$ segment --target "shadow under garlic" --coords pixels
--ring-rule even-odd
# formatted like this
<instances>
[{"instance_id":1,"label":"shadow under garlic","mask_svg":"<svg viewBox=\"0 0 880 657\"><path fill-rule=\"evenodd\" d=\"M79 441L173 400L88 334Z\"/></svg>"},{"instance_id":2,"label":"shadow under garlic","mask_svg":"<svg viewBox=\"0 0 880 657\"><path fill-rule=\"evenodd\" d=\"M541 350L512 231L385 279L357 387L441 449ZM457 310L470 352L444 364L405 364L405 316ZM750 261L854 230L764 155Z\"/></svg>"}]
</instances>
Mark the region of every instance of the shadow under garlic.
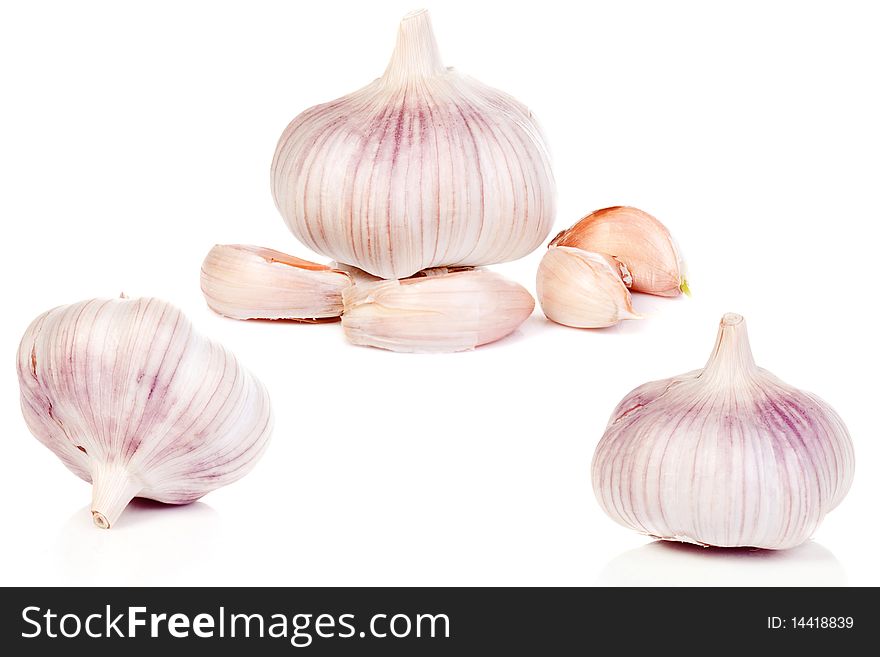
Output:
<instances>
[{"instance_id":1,"label":"shadow under garlic","mask_svg":"<svg viewBox=\"0 0 880 657\"><path fill-rule=\"evenodd\" d=\"M602 586L847 586L846 572L832 552L820 544L810 541L789 550L765 550L750 548L707 548L691 544L666 541L656 541L625 552L610 561L601 572L596 583Z\"/></svg>"},{"instance_id":2,"label":"shadow under garlic","mask_svg":"<svg viewBox=\"0 0 880 657\"><path fill-rule=\"evenodd\" d=\"M221 532L220 516L213 508L202 502L173 506L136 497L126 508L115 527L102 530L94 526L89 506L82 507L70 517L61 530L51 553L61 583L72 585L119 586L172 585L181 573L191 574L201 566L210 563Z\"/></svg>"}]
</instances>

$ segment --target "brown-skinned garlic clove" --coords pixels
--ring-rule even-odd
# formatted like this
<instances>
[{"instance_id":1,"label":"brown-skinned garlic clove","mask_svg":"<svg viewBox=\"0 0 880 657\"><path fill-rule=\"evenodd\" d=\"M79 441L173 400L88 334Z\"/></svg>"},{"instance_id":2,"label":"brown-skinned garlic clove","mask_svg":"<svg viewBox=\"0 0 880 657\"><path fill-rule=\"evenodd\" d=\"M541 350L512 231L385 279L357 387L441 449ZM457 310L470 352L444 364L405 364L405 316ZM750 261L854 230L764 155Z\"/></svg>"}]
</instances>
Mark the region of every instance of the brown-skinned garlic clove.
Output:
<instances>
[{"instance_id":1,"label":"brown-skinned garlic clove","mask_svg":"<svg viewBox=\"0 0 880 657\"><path fill-rule=\"evenodd\" d=\"M266 448L273 424L268 395L261 383L242 367L231 352L195 333L187 318L177 308L157 299L94 299L52 309L33 321L20 342L17 367L23 416L31 433L79 477L92 483L92 515L95 526L106 529L114 526L125 507L136 496L171 504L189 504L214 489L236 481L250 471Z\"/></svg>"},{"instance_id":2,"label":"brown-skinned garlic clove","mask_svg":"<svg viewBox=\"0 0 880 657\"><path fill-rule=\"evenodd\" d=\"M743 318L730 312L722 318L714 349L705 368L663 380L650 382L633 390L618 404L595 451L592 466L593 491L605 512L620 524L656 538L721 547L791 548L808 540L826 514L840 503L851 486L855 465L852 441L842 420L828 404L812 394L794 388L754 363Z\"/></svg>"},{"instance_id":3,"label":"brown-skinned garlic clove","mask_svg":"<svg viewBox=\"0 0 880 657\"><path fill-rule=\"evenodd\" d=\"M516 330L531 314L534 308L534 299L523 287L493 272L481 269L449 272L429 272L424 276L354 286L345 290L343 296L345 307L342 323L347 338L355 344L377 347L393 351L422 353L465 351L501 339Z\"/></svg>"},{"instance_id":4,"label":"brown-skinned garlic clove","mask_svg":"<svg viewBox=\"0 0 880 657\"><path fill-rule=\"evenodd\" d=\"M347 273L274 250L258 246L233 244L229 245L215 245L206 256L201 268L201 288L209 307L219 314L236 319L285 319L306 321L338 318L342 312L342 290L352 285L352 279Z\"/></svg>"},{"instance_id":5,"label":"brown-skinned garlic clove","mask_svg":"<svg viewBox=\"0 0 880 657\"><path fill-rule=\"evenodd\" d=\"M561 232L550 242L550 246L568 246L594 252L609 254L625 265L632 277L631 290L661 296L673 297L689 291L685 277L684 266L677 245L666 227L650 214L636 208L625 206L616 206L598 210L583 218L572 227Z\"/></svg>"},{"instance_id":6,"label":"brown-skinned garlic clove","mask_svg":"<svg viewBox=\"0 0 880 657\"><path fill-rule=\"evenodd\" d=\"M622 278L622 273L627 271L625 266L621 267L614 258L605 254L594 253L571 247L555 246L549 248L540 262L537 275L537 297L543 312L551 320L560 324L578 328L599 328L612 326L625 319L638 319L642 316L634 311L631 296Z\"/></svg>"},{"instance_id":7,"label":"brown-skinned garlic clove","mask_svg":"<svg viewBox=\"0 0 880 657\"><path fill-rule=\"evenodd\" d=\"M402 279L424 269L441 266L478 266L514 260L538 248L550 232L555 214L555 184L543 135L530 110L512 97L442 64L427 10L406 15L400 25L396 47L384 75L363 88L331 102L307 109L293 120L279 139L271 170L272 192L277 208L296 237L314 251L387 279Z\"/></svg>"}]
</instances>

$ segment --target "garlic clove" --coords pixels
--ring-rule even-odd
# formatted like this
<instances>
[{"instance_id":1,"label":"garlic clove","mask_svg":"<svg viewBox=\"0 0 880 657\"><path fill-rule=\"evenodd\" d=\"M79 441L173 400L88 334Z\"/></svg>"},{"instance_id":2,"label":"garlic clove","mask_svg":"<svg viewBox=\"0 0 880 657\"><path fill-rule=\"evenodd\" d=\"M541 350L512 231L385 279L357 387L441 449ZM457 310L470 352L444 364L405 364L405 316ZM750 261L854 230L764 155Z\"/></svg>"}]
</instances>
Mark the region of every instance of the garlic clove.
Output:
<instances>
[{"instance_id":1,"label":"garlic clove","mask_svg":"<svg viewBox=\"0 0 880 657\"><path fill-rule=\"evenodd\" d=\"M22 412L30 432L79 477L93 484L92 515L96 527L112 528L131 498L144 497L175 505L193 502L212 490L238 480L253 468L268 444L272 423L268 394L260 382L244 369L229 351L195 333L185 315L168 303L155 299L94 299L56 308L40 315L26 330L19 347L17 366Z\"/></svg>"},{"instance_id":2,"label":"garlic clove","mask_svg":"<svg viewBox=\"0 0 880 657\"><path fill-rule=\"evenodd\" d=\"M428 268L443 266L478 266L518 259L539 247L551 230L555 212L555 184L543 135L529 109L515 99L443 65L426 10L407 15L400 24L397 43L384 75L365 87L339 99L306 110L292 121L279 139L271 169L272 194L278 210L295 236L312 250L385 279L402 279Z\"/></svg>"},{"instance_id":3,"label":"garlic clove","mask_svg":"<svg viewBox=\"0 0 880 657\"><path fill-rule=\"evenodd\" d=\"M705 368L640 386L628 394L617 406L593 457L592 474L594 491L604 511L620 524L657 538L722 547L791 548L809 539L827 512L839 505L851 486L854 469L853 445L843 421L825 401L791 386L756 365L750 349L744 319L731 312L722 318L715 347Z\"/></svg>"},{"instance_id":4,"label":"garlic clove","mask_svg":"<svg viewBox=\"0 0 880 657\"><path fill-rule=\"evenodd\" d=\"M501 339L516 330L531 314L534 308L534 300L522 286L487 270L467 270L354 286L343 291L344 311L342 325L347 337L352 343L403 352L451 352L467 350Z\"/></svg>"},{"instance_id":5,"label":"garlic clove","mask_svg":"<svg viewBox=\"0 0 880 657\"><path fill-rule=\"evenodd\" d=\"M201 287L209 307L219 314L236 319L289 319L305 321L340 317L342 310L342 290L353 283L347 273L263 247L233 244L229 245L215 245L206 256L201 269Z\"/></svg>"},{"instance_id":6,"label":"garlic clove","mask_svg":"<svg viewBox=\"0 0 880 657\"><path fill-rule=\"evenodd\" d=\"M684 271L684 265L674 240L666 227L651 215L636 208L625 206L616 206L598 210L585 217L570 228L561 232L550 242L550 246L568 246L596 252L610 254L626 265L632 277L631 290L656 295L673 297L688 289Z\"/></svg>"},{"instance_id":7,"label":"garlic clove","mask_svg":"<svg viewBox=\"0 0 880 657\"><path fill-rule=\"evenodd\" d=\"M628 275L628 270L609 255L594 253L571 247L555 246L549 248L539 264L537 279L537 296L543 312L551 321L578 328L598 328L612 326L624 319L638 319L642 317L633 310L631 296L621 275Z\"/></svg>"}]
</instances>

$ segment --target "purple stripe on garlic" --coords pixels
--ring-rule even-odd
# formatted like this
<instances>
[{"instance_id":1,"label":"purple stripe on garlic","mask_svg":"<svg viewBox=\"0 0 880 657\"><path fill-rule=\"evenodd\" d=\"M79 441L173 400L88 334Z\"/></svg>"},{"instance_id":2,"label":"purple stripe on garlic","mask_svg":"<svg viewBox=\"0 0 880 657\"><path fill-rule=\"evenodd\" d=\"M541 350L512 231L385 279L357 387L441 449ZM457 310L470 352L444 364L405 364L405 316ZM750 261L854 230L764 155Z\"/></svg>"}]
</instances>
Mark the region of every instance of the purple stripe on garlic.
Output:
<instances>
[{"instance_id":1,"label":"purple stripe on garlic","mask_svg":"<svg viewBox=\"0 0 880 657\"><path fill-rule=\"evenodd\" d=\"M743 318L729 313L723 317L715 347L705 368L665 380L647 383L630 392L616 408L595 453L592 466L593 488L601 507L617 522L653 537L723 547L745 546L772 549L793 548L809 538L827 513L838 505L851 487L854 469L854 450L845 425L831 407L817 397L789 386L767 371L755 366Z\"/></svg>"},{"instance_id":2,"label":"purple stripe on garlic","mask_svg":"<svg viewBox=\"0 0 880 657\"><path fill-rule=\"evenodd\" d=\"M173 504L186 504L248 473L266 448L272 424L268 394L260 382L240 366L231 352L195 333L189 321L179 310L162 300L148 299L89 300L53 309L36 318L23 336L17 356L22 411L29 430L79 477L93 484L92 513L95 524L105 529L115 525L125 506L136 496Z\"/></svg>"}]
</instances>

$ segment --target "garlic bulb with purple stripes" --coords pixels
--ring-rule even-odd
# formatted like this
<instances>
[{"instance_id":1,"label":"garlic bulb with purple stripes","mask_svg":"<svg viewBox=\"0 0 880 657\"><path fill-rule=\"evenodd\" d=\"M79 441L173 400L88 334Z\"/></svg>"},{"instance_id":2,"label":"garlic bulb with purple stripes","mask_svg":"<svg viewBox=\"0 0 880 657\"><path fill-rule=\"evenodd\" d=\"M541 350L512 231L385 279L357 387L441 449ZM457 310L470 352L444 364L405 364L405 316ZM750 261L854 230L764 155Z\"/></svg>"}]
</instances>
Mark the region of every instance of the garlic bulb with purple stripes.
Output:
<instances>
[{"instance_id":1,"label":"garlic bulb with purple stripes","mask_svg":"<svg viewBox=\"0 0 880 657\"><path fill-rule=\"evenodd\" d=\"M593 488L601 506L616 522L656 538L722 547L790 548L807 541L827 513L837 506L848 492L854 473L854 450L846 427L835 411L818 397L794 388L754 364L743 318L733 313L723 316L713 353L704 369L637 387L619 403L598 446L592 464Z\"/></svg>"},{"instance_id":2,"label":"garlic bulb with purple stripes","mask_svg":"<svg viewBox=\"0 0 880 657\"><path fill-rule=\"evenodd\" d=\"M179 310L162 300L148 299L94 299L52 309L35 319L25 333L17 353L22 412L29 430L80 478L92 483L92 516L97 527L111 528L134 496L175 504L186 504L249 473L268 443L272 422L268 395L261 383L242 367L229 351L195 333L189 321Z\"/></svg>"},{"instance_id":3,"label":"garlic bulb with purple stripes","mask_svg":"<svg viewBox=\"0 0 880 657\"><path fill-rule=\"evenodd\" d=\"M551 231L555 211L555 187L544 137L529 110L514 98L442 65L427 11L409 13L401 22L396 47L384 75L365 87L337 100L308 109L291 122L279 140L272 165L271 182L275 203L293 233L310 248L337 261L360 268L382 278L405 278L427 268L443 266L478 266L518 259L536 249Z\"/></svg>"}]
</instances>

